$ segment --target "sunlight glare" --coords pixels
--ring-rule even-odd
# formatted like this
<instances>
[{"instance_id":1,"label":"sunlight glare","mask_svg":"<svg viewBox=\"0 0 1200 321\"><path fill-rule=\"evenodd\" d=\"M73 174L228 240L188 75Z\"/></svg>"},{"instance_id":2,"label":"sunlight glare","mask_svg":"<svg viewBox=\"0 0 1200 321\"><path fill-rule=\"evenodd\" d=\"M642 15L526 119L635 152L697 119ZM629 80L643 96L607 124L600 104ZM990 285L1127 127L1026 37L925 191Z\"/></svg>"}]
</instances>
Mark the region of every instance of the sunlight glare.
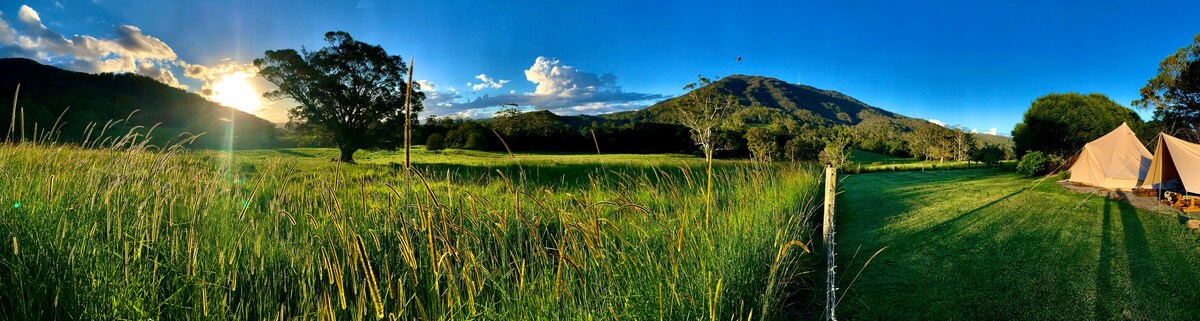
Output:
<instances>
[{"instance_id":1,"label":"sunlight glare","mask_svg":"<svg viewBox=\"0 0 1200 321\"><path fill-rule=\"evenodd\" d=\"M236 72L222 76L221 80L213 85L213 92L212 99L217 103L249 113L256 113L261 107L261 100L260 95L248 81L253 75L243 72Z\"/></svg>"}]
</instances>

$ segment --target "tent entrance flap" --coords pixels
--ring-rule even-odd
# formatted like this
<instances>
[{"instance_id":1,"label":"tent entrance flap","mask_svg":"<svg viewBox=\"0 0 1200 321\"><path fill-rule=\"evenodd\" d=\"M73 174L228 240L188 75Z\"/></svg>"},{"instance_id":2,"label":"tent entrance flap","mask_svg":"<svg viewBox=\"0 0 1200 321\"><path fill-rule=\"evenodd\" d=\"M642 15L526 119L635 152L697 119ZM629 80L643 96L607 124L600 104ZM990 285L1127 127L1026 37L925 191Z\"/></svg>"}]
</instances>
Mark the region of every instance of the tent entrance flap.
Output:
<instances>
[{"instance_id":1,"label":"tent entrance flap","mask_svg":"<svg viewBox=\"0 0 1200 321\"><path fill-rule=\"evenodd\" d=\"M1191 143L1160 132L1153 160L1142 185L1145 188L1168 189L1180 189L1189 193L1200 194L1200 144Z\"/></svg>"}]
</instances>

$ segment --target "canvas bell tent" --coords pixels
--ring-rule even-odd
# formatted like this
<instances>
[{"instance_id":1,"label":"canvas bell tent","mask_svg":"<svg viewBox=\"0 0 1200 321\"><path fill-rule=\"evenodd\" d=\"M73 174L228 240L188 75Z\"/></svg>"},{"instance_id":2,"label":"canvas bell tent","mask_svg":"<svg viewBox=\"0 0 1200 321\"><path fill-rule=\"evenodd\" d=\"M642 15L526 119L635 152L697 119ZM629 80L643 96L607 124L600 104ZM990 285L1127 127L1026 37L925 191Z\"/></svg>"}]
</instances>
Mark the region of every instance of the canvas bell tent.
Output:
<instances>
[{"instance_id":1,"label":"canvas bell tent","mask_svg":"<svg viewBox=\"0 0 1200 321\"><path fill-rule=\"evenodd\" d=\"M1166 134L1159 133L1156 150L1143 184L1144 188L1167 189L1180 189L1192 194L1200 194L1200 144L1191 143Z\"/></svg>"},{"instance_id":2,"label":"canvas bell tent","mask_svg":"<svg viewBox=\"0 0 1200 321\"><path fill-rule=\"evenodd\" d=\"M1117 189L1130 190L1140 185L1151 165L1153 156L1145 147L1127 125L1123 123L1111 132L1097 139L1086 144L1070 169L1070 182L1110 189Z\"/></svg>"}]
</instances>

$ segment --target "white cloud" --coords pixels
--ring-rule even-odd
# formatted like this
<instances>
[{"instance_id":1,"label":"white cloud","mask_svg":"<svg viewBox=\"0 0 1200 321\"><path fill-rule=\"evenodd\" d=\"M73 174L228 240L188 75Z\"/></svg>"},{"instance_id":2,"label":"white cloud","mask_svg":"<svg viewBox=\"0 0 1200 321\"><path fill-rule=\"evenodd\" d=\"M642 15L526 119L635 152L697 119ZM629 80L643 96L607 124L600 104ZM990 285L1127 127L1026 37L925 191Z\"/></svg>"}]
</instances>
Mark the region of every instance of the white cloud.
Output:
<instances>
[{"instance_id":1,"label":"white cloud","mask_svg":"<svg viewBox=\"0 0 1200 321\"><path fill-rule=\"evenodd\" d=\"M428 112L437 115L462 115L468 117L490 117L501 105L512 104L538 109L549 110L558 114L601 114L640 108L667 97L665 95L624 92L618 84L616 76L610 73L598 74L579 70L574 67L563 64L560 60L543 57L538 57L530 68L524 71L527 80L536 85L534 92L519 93L513 89L507 93L493 96L487 94L468 101L460 101L461 96L456 97L438 108L429 108ZM489 79L486 75L480 75L475 78L485 81Z\"/></svg>"},{"instance_id":2,"label":"white cloud","mask_svg":"<svg viewBox=\"0 0 1200 321\"><path fill-rule=\"evenodd\" d=\"M948 125L946 123L936 119L929 119L928 121L934 124L944 127Z\"/></svg>"},{"instance_id":3,"label":"white cloud","mask_svg":"<svg viewBox=\"0 0 1200 321\"><path fill-rule=\"evenodd\" d=\"M510 81L508 80L497 80L487 76L486 74L481 74L474 77L482 82L480 83L474 84L468 81L467 86L471 87L473 91L477 91L488 88L498 89L504 87L502 86Z\"/></svg>"},{"instance_id":4,"label":"white cloud","mask_svg":"<svg viewBox=\"0 0 1200 321\"><path fill-rule=\"evenodd\" d=\"M100 39L85 35L76 35L68 38L47 27L37 11L26 5L22 5L17 12L17 30L0 16L0 54L7 56L22 57L33 59L78 71L94 73L107 72L122 72L135 73L150 77L174 87L185 88L169 68L178 64L178 58L174 51L160 39L145 34L136 26L122 25L115 29L116 39Z\"/></svg>"},{"instance_id":5,"label":"white cloud","mask_svg":"<svg viewBox=\"0 0 1200 321\"><path fill-rule=\"evenodd\" d=\"M92 73L132 73L146 76L173 87L188 89L186 85L181 84L173 69L182 68L184 77L198 80L203 84L197 93L212 98L212 85L227 75L240 74L254 75L258 71L251 64L225 60L211 66L189 63L180 59L170 46L160 39L146 34L138 26L120 25L114 29L115 38L102 39L87 35L75 35L68 38L45 25L39 13L28 5L22 5L18 10L15 24L11 24L0 11L0 57L23 57L70 70Z\"/></svg>"},{"instance_id":6,"label":"white cloud","mask_svg":"<svg viewBox=\"0 0 1200 321\"><path fill-rule=\"evenodd\" d=\"M987 132L988 134L993 135L997 135L998 133L997 128L990 128Z\"/></svg>"},{"instance_id":7,"label":"white cloud","mask_svg":"<svg viewBox=\"0 0 1200 321\"><path fill-rule=\"evenodd\" d=\"M436 84L428 80L417 80L417 87L421 92L425 94L425 98L423 102L426 112L435 112L442 111L444 115L445 109L451 107L454 103L462 98L462 96L455 87L448 87L444 90L440 90Z\"/></svg>"},{"instance_id":8,"label":"white cloud","mask_svg":"<svg viewBox=\"0 0 1200 321\"><path fill-rule=\"evenodd\" d=\"M565 97L578 97L604 91L611 92L619 92L620 88L616 83L616 76L611 73L606 73L602 75L580 71L573 67L562 64L559 60L539 56L531 67L524 72L528 80L538 85L534 94Z\"/></svg>"}]
</instances>

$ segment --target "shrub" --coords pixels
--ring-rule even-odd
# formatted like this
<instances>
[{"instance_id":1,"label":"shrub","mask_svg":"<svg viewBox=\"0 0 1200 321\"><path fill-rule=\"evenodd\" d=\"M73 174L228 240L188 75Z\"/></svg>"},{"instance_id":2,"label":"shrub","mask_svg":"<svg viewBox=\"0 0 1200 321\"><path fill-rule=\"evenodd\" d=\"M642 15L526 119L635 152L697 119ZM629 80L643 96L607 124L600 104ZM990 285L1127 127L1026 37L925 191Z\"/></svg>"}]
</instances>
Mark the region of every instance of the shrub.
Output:
<instances>
[{"instance_id":1,"label":"shrub","mask_svg":"<svg viewBox=\"0 0 1200 321\"><path fill-rule=\"evenodd\" d=\"M1017 166L1017 172L1028 177L1042 175L1046 174L1050 167L1050 158L1040 151L1028 151L1021 159L1021 160Z\"/></svg>"},{"instance_id":2,"label":"shrub","mask_svg":"<svg viewBox=\"0 0 1200 321\"><path fill-rule=\"evenodd\" d=\"M473 132L468 135L465 143L462 148L472 150L485 150L488 145L488 141L486 136L481 132Z\"/></svg>"},{"instance_id":3,"label":"shrub","mask_svg":"<svg viewBox=\"0 0 1200 321\"><path fill-rule=\"evenodd\" d=\"M1003 148L998 145L988 144L981 148L976 150L972 153L971 160L981 162L990 165L998 164L1005 156L1005 152Z\"/></svg>"},{"instance_id":4,"label":"shrub","mask_svg":"<svg viewBox=\"0 0 1200 321\"><path fill-rule=\"evenodd\" d=\"M426 149L432 151L442 150L445 149L445 140L443 135L439 133L434 133L429 135L426 142Z\"/></svg>"}]
</instances>

